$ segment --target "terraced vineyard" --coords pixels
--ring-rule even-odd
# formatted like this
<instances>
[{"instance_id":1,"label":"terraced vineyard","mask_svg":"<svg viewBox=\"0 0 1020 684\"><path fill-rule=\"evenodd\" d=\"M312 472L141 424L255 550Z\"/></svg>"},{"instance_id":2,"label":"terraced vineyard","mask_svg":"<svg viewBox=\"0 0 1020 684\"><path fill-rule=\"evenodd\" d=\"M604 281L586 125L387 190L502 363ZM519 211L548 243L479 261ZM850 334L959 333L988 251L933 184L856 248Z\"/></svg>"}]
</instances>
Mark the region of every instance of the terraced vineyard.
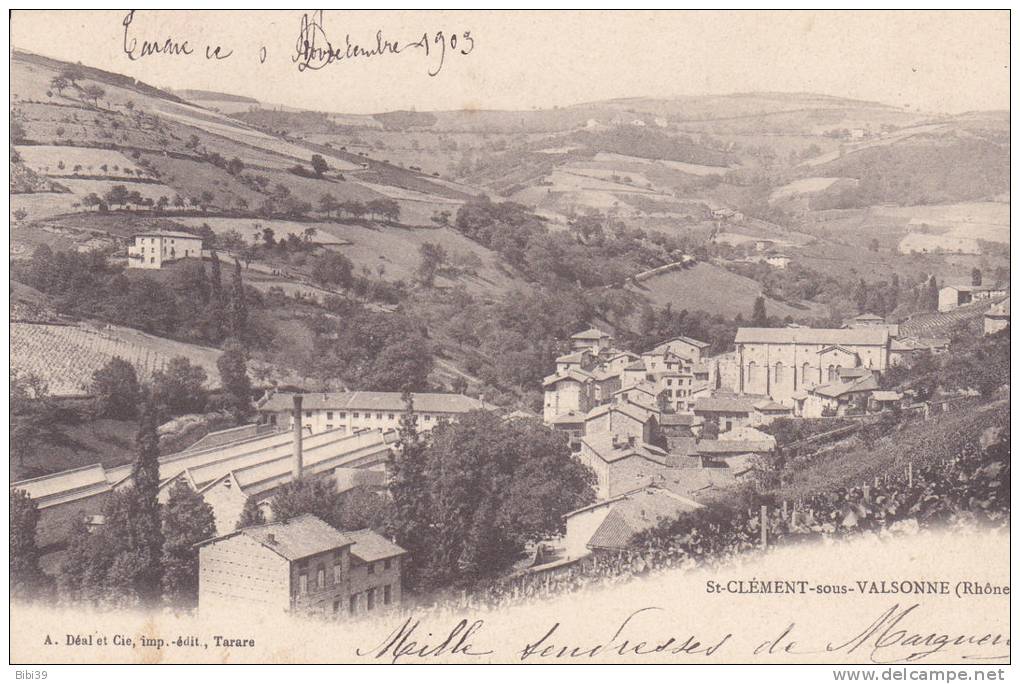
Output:
<instances>
[{"instance_id":1,"label":"terraced vineyard","mask_svg":"<svg viewBox=\"0 0 1020 684\"><path fill-rule=\"evenodd\" d=\"M980 317L995 303L1002 300L998 299L988 299L969 304L947 312L935 312L915 315L900 325L900 337L906 337L917 336L926 337L946 335L956 325Z\"/></svg>"},{"instance_id":2,"label":"terraced vineyard","mask_svg":"<svg viewBox=\"0 0 1020 684\"><path fill-rule=\"evenodd\" d=\"M216 387L219 379L216 362L220 352L217 350L155 337L133 330L115 326L91 327L84 325L60 325L11 322L11 368L21 373L35 374L47 383L52 396L86 396L93 373L115 357L119 357L131 363L142 381L148 380L154 372L160 370L175 356L185 356L194 364L202 366L207 371L209 388Z\"/></svg>"}]
</instances>

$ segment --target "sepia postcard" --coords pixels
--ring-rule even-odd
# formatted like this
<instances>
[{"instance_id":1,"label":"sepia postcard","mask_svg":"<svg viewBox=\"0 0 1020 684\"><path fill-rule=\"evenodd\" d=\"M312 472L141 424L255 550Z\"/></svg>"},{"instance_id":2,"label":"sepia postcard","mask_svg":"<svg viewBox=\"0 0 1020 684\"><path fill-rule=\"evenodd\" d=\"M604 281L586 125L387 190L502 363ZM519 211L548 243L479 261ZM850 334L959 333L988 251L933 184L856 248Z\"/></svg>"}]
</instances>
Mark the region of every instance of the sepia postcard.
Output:
<instances>
[{"instance_id":1,"label":"sepia postcard","mask_svg":"<svg viewBox=\"0 0 1020 684\"><path fill-rule=\"evenodd\" d=\"M822 679L1002 681L1010 664L1010 11L417 11L287 10L13 10L9 15L9 589L9 666L17 679L43 679L54 665L225 664L522 664L823 665Z\"/></svg>"}]
</instances>

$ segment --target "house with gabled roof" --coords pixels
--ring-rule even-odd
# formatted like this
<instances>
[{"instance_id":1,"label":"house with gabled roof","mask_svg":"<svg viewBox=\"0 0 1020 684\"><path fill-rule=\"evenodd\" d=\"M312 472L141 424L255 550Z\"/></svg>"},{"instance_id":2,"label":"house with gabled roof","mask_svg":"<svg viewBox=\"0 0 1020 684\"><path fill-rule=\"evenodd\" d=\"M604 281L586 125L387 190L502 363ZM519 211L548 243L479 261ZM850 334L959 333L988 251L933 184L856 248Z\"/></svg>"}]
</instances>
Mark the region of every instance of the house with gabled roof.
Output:
<instances>
[{"instance_id":1,"label":"house with gabled roof","mask_svg":"<svg viewBox=\"0 0 1020 684\"><path fill-rule=\"evenodd\" d=\"M341 532L314 516L305 514L289 520L242 528L199 543L199 611L205 614L230 613L257 614L290 612L336 619L397 607L401 598L401 564L406 551L371 530Z\"/></svg>"},{"instance_id":2,"label":"house with gabled roof","mask_svg":"<svg viewBox=\"0 0 1020 684\"><path fill-rule=\"evenodd\" d=\"M576 351L586 349L590 349L596 354L603 350L609 349L613 343L613 337L608 333L596 327L593 327L586 330L571 335L571 348Z\"/></svg>"},{"instance_id":3,"label":"house with gabled roof","mask_svg":"<svg viewBox=\"0 0 1020 684\"><path fill-rule=\"evenodd\" d=\"M655 485L650 485L609 498L571 512L566 515L565 551L568 557L577 558L601 551L616 552L626 550L637 535L661 523L695 511L704 507L695 501Z\"/></svg>"}]
</instances>

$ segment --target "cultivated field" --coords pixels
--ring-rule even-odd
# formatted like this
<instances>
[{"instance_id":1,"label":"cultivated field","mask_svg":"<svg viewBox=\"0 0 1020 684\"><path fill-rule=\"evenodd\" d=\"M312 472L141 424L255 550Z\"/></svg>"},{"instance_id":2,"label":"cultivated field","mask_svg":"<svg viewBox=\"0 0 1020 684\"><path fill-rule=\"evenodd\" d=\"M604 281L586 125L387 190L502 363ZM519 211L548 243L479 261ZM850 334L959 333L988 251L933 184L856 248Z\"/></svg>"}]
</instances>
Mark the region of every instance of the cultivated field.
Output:
<instances>
[{"instance_id":1,"label":"cultivated field","mask_svg":"<svg viewBox=\"0 0 1020 684\"><path fill-rule=\"evenodd\" d=\"M123 178L148 177L148 173L119 151L103 149L53 145L16 146L17 151L26 165L35 172L51 176L68 176L72 175L93 176L102 176L110 178ZM59 167L62 161L63 168Z\"/></svg>"},{"instance_id":2,"label":"cultivated field","mask_svg":"<svg viewBox=\"0 0 1020 684\"><path fill-rule=\"evenodd\" d=\"M220 353L218 350L152 336L132 329L109 325L57 325L11 322L11 369L24 373L34 374L47 383L50 393L55 396L81 396L87 394L93 373L115 357L120 357L133 365L142 381L150 379L153 373L164 368L172 357L184 356L207 371L209 388L218 386L219 378L216 361Z\"/></svg>"},{"instance_id":3,"label":"cultivated field","mask_svg":"<svg viewBox=\"0 0 1020 684\"><path fill-rule=\"evenodd\" d=\"M642 293L655 307L663 307L669 303L674 310L703 310L731 317L740 314L746 318L750 316L755 299L761 293L761 286L754 281L712 264L699 263L687 269L669 272L647 279L636 286L628 284L627 289ZM826 315L823 307L813 305L802 308L767 298L766 303L767 313L772 316L801 318Z\"/></svg>"},{"instance_id":4,"label":"cultivated field","mask_svg":"<svg viewBox=\"0 0 1020 684\"><path fill-rule=\"evenodd\" d=\"M945 234L958 238L978 239L1006 244L1010 244L1010 206L1008 202L969 202L953 204L900 207L876 207L872 211L878 215L906 221L908 229L922 225L948 229Z\"/></svg>"}]
</instances>

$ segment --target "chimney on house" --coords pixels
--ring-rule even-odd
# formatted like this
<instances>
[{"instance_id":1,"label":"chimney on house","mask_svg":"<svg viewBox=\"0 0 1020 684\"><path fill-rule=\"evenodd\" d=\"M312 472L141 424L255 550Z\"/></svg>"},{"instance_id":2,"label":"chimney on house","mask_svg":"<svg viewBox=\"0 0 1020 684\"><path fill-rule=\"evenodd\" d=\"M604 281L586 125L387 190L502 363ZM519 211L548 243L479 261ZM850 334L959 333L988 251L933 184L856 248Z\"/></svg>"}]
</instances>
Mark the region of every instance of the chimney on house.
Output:
<instances>
[{"instance_id":1,"label":"chimney on house","mask_svg":"<svg viewBox=\"0 0 1020 684\"><path fill-rule=\"evenodd\" d=\"M631 435L629 435L627 439L627 445L633 447L635 444L635 436Z\"/></svg>"},{"instance_id":2,"label":"chimney on house","mask_svg":"<svg viewBox=\"0 0 1020 684\"><path fill-rule=\"evenodd\" d=\"M274 533L268 533L267 536L267 542L272 545L275 545L277 542Z\"/></svg>"},{"instance_id":3,"label":"chimney on house","mask_svg":"<svg viewBox=\"0 0 1020 684\"><path fill-rule=\"evenodd\" d=\"M295 394L293 398L293 453L292 476L295 481L302 477L303 465L303 436L302 413L302 406L303 396L299 394Z\"/></svg>"}]
</instances>

